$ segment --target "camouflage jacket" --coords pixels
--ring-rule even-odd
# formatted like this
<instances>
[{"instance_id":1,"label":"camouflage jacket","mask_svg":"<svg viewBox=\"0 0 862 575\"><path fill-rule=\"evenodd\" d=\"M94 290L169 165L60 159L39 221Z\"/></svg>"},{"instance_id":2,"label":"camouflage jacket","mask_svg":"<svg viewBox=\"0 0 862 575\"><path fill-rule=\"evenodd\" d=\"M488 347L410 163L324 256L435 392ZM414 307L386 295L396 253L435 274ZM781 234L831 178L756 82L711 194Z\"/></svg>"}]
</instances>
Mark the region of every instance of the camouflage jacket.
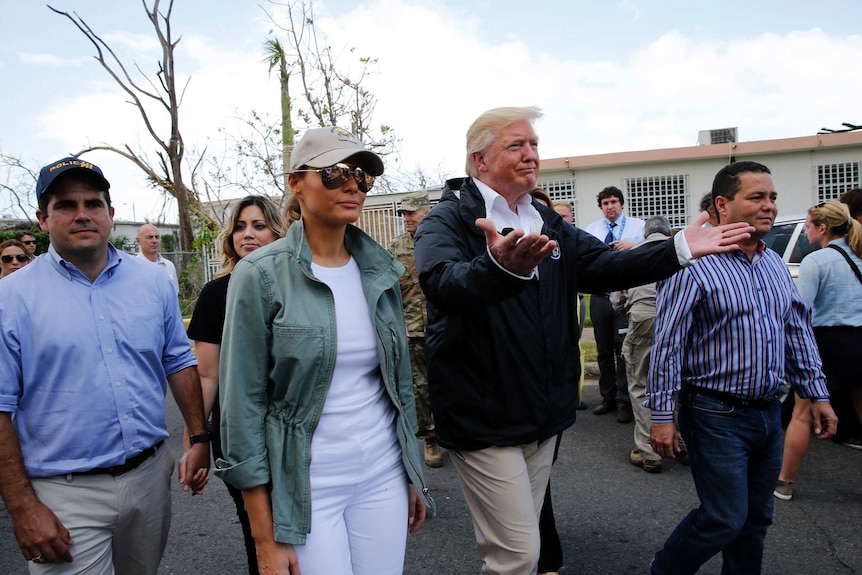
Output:
<instances>
[{"instance_id":1,"label":"camouflage jacket","mask_svg":"<svg viewBox=\"0 0 862 575\"><path fill-rule=\"evenodd\" d=\"M413 238L410 233L404 233L393 239L390 245L389 250L396 259L406 268L399 281L403 303L404 316L408 337L424 337L427 317L425 296L420 288L415 258Z\"/></svg>"}]
</instances>

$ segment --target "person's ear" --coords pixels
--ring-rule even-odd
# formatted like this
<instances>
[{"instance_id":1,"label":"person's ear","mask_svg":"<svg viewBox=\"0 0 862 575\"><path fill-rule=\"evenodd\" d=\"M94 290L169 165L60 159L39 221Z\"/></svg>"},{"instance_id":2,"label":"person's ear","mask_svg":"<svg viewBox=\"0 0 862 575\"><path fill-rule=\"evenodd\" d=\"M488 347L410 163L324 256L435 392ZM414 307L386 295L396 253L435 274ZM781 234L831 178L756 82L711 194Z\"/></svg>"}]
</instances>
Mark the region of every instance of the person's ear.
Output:
<instances>
[{"instance_id":1,"label":"person's ear","mask_svg":"<svg viewBox=\"0 0 862 575\"><path fill-rule=\"evenodd\" d=\"M488 166L485 160L484 156L482 152L474 152L472 155L472 159L474 167L476 168L478 172L488 172Z\"/></svg>"},{"instance_id":2,"label":"person's ear","mask_svg":"<svg viewBox=\"0 0 862 575\"><path fill-rule=\"evenodd\" d=\"M728 199L724 196L716 196L715 200L715 204L716 214L719 219L723 219L721 215L726 215Z\"/></svg>"}]
</instances>

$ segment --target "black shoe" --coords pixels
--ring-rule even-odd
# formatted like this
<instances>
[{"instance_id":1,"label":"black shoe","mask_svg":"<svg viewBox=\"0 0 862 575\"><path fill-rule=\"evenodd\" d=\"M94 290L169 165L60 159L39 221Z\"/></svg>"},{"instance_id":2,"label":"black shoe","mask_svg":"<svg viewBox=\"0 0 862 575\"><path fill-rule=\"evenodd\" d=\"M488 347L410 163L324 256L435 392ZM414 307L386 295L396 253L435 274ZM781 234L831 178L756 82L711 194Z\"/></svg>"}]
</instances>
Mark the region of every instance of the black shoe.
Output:
<instances>
[{"instance_id":1,"label":"black shoe","mask_svg":"<svg viewBox=\"0 0 862 575\"><path fill-rule=\"evenodd\" d=\"M581 400L576 408L578 410L586 410L588 409L588 405L584 402L582 401Z\"/></svg>"},{"instance_id":2,"label":"black shoe","mask_svg":"<svg viewBox=\"0 0 862 575\"><path fill-rule=\"evenodd\" d=\"M614 401L615 400L604 398L601 404L594 409L593 414L598 415L602 415L616 411L616 405Z\"/></svg>"}]
</instances>

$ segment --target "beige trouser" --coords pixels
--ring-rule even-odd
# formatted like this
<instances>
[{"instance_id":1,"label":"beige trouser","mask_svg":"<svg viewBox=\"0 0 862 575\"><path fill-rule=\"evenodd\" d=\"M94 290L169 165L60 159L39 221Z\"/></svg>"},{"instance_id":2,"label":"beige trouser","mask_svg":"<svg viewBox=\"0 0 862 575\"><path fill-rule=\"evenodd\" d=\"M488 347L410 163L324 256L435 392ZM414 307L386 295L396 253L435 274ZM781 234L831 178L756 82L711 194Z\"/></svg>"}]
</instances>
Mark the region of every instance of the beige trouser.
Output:
<instances>
[{"instance_id":1,"label":"beige trouser","mask_svg":"<svg viewBox=\"0 0 862 575\"><path fill-rule=\"evenodd\" d=\"M30 575L84 574L96 575L156 575L167 540L171 516L170 480L174 465L174 457L167 445L163 445L136 469L115 477L110 475L64 475L33 479L32 484L41 502L51 509L68 530L74 543L70 548L73 558L72 563L37 564L29 562Z\"/></svg>"},{"instance_id":2,"label":"beige trouser","mask_svg":"<svg viewBox=\"0 0 862 575\"><path fill-rule=\"evenodd\" d=\"M621 350L625 361L629 394L635 423L633 435L636 448L643 452L646 459L653 461L660 461L661 457L651 448L649 441L650 437L651 409L642 405L647 400L645 393L650 366L650 356L654 338L655 308L648 306L634 306L629 313L629 327Z\"/></svg>"},{"instance_id":3,"label":"beige trouser","mask_svg":"<svg viewBox=\"0 0 862 575\"><path fill-rule=\"evenodd\" d=\"M450 452L472 520L478 547L483 560L482 573L488 575L532 575L536 574L540 548L538 520L550 474L555 442L553 437L539 445L533 444L509 447L491 447L476 451Z\"/></svg>"}]
</instances>

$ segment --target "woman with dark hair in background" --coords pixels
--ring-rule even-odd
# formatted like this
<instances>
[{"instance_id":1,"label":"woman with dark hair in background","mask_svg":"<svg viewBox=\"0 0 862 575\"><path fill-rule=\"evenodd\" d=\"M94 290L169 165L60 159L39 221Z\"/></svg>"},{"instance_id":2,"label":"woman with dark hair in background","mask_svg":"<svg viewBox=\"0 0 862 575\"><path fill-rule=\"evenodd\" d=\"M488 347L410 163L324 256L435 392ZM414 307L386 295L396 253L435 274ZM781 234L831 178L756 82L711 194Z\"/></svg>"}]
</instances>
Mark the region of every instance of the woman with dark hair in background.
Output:
<instances>
[{"instance_id":1,"label":"woman with dark hair in background","mask_svg":"<svg viewBox=\"0 0 862 575\"><path fill-rule=\"evenodd\" d=\"M195 343L206 417L211 415L212 451L215 461L222 456L220 441L220 411L218 401L219 377L219 358L225 313L226 297L231 274L237 262L259 248L269 244L284 235L284 227L277 205L266 196L252 195L244 198L233 208L229 221L219 236L222 266L215 279L205 284L197 301L188 330L188 335ZM244 537L250 575L255 575L259 573L254 542L240 491L227 483L228 491L233 499ZM184 433L184 450L188 448L188 433Z\"/></svg>"},{"instance_id":2,"label":"woman with dark hair in background","mask_svg":"<svg viewBox=\"0 0 862 575\"><path fill-rule=\"evenodd\" d=\"M841 195L839 201L847 205L851 216L862 224L862 188L854 188Z\"/></svg>"},{"instance_id":3,"label":"woman with dark hair in background","mask_svg":"<svg viewBox=\"0 0 862 575\"><path fill-rule=\"evenodd\" d=\"M838 431L832 440L855 449L862 449L862 440L859 433L862 416L862 287L862 224L852 218L846 204L835 201L809 208L806 221L806 234L810 243L824 248L807 255L800 264L797 286L802 297L812 312L812 322L833 406L839 418ZM792 500L794 479L808 448L812 423L811 402L796 395L793 416L786 430L782 467L774 494L777 499Z\"/></svg>"}]
</instances>

